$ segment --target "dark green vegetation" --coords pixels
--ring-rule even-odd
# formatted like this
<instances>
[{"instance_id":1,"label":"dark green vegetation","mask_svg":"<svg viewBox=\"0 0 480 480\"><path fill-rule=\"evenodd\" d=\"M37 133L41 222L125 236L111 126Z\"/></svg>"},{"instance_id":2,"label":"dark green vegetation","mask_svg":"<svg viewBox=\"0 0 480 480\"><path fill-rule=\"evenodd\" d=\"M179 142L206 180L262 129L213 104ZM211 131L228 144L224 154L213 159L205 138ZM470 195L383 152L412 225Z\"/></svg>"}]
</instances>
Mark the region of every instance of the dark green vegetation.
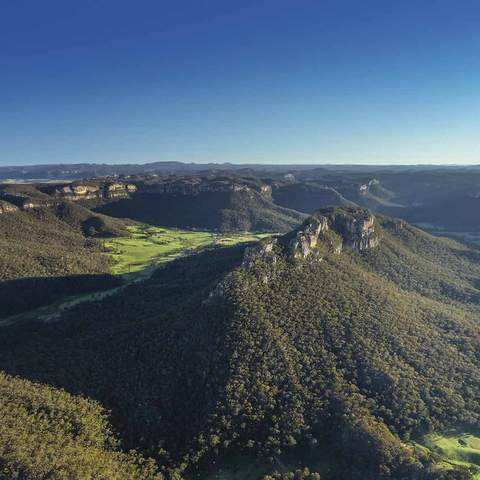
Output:
<instances>
[{"instance_id":1,"label":"dark green vegetation","mask_svg":"<svg viewBox=\"0 0 480 480\"><path fill-rule=\"evenodd\" d=\"M278 192L274 191L273 197L283 206L309 212L326 205L325 200L331 205L345 205L344 199L375 211L399 217L411 222L422 224L432 230L442 230L446 232L478 232L480 228L479 189L480 175L478 167L445 169L439 168L404 168L397 172L381 167L374 168L368 173L359 169L338 169L301 172L295 182L285 185L281 183ZM333 189L339 196L327 195L325 189Z\"/></svg>"},{"instance_id":2,"label":"dark green vegetation","mask_svg":"<svg viewBox=\"0 0 480 480\"><path fill-rule=\"evenodd\" d=\"M27 211L49 210L52 214L72 228L87 236L97 236L101 237L123 235L127 234L126 227L129 222L97 214L82 206L50 195L51 190L55 187L48 184L0 184L0 205L8 206Z\"/></svg>"},{"instance_id":3,"label":"dark green vegetation","mask_svg":"<svg viewBox=\"0 0 480 480\"><path fill-rule=\"evenodd\" d=\"M101 212L112 216L133 218L138 221L158 225L181 228L213 229L226 232L233 231L285 231L301 222L303 217L300 213L291 211L275 205L258 194L251 195L244 192L205 192L194 196L187 195L179 197L156 193L143 194L139 193L132 198L109 203L96 209Z\"/></svg>"},{"instance_id":4,"label":"dark green vegetation","mask_svg":"<svg viewBox=\"0 0 480 480\"><path fill-rule=\"evenodd\" d=\"M0 318L29 310L39 306L48 304L64 296L112 287L122 282L110 275L110 260L103 255L99 244L95 240L86 238L82 230L81 220L69 214L59 205L60 214L53 207L17 211L0 215L0 293ZM70 208L83 212L83 208L74 205Z\"/></svg>"},{"instance_id":5,"label":"dark green vegetation","mask_svg":"<svg viewBox=\"0 0 480 480\"><path fill-rule=\"evenodd\" d=\"M354 203L346 199L332 187L324 186L318 183L312 182L304 182L300 183L291 183L281 184L273 190L273 197L276 204L302 212L312 213L320 207L337 206L352 206Z\"/></svg>"},{"instance_id":6,"label":"dark green vegetation","mask_svg":"<svg viewBox=\"0 0 480 480\"><path fill-rule=\"evenodd\" d=\"M449 430L442 435L434 434L427 434L419 441L422 443L416 443L416 448L424 452L433 453L438 464L445 469L452 469L452 467L459 466L467 468L472 475L473 480L480 480L480 438L470 433L466 433L456 430Z\"/></svg>"},{"instance_id":7,"label":"dark green vegetation","mask_svg":"<svg viewBox=\"0 0 480 480\"><path fill-rule=\"evenodd\" d=\"M177 164L158 164L148 167L149 174L140 166L118 167L118 173L129 173L133 175L91 178L70 183L48 183L22 186L22 195L39 203L72 196L76 202L120 218L126 217L150 224L180 228L212 229L226 231L287 231L302 221L302 213L310 213L321 207L359 205L380 213L395 216L420 225L427 229L462 238L479 230L480 221L478 204L480 175L478 167L398 167L326 166L322 167L290 166L255 166L243 169L232 166L211 166L202 172L200 166ZM78 165L78 171L92 172L115 171L115 167ZM51 178L64 175L53 167L42 169ZM18 189L18 185L7 185L0 188L9 194ZM67 194L61 190L70 186L74 188ZM65 174L70 170L66 167L62 170ZM82 185L88 188L82 193ZM198 174L189 174L190 169Z\"/></svg>"},{"instance_id":8,"label":"dark green vegetation","mask_svg":"<svg viewBox=\"0 0 480 480\"><path fill-rule=\"evenodd\" d=\"M127 218L144 223L160 226L180 228L210 230L225 232L252 231L274 232L287 231L300 223L305 218L305 214L275 204L271 197L271 187L264 181L250 177L228 176L168 176L164 177L144 176L119 179L110 177L96 178L68 183L12 184L0 185L0 199L24 209L47 207L56 208L60 217L66 221L80 227L87 236L104 236L118 235L124 227L123 222L113 218L123 219Z\"/></svg>"},{"instance_id":9,"label":"dark green vegetation","mask_svg":"<svg viewBox=\"0 0 480 480\"><path fill-rule=\"evenodd\" d=\"M359 251L345 248L338 254L331 247L352 239L345 230L362 212L336 210L327 214L337 219L305 258L293 259L286 244L299 235L290 235L268 250L268 254L253 256L241 267L245 249L239 246L203 252L173 261L142 283L129 285L120 293L96 303L84 303L63 314L62 320L49 324L38 322L3 327L0 339L0 368L6 372L92 398L111 411L111 421L124 449L136 448L146 457L153 457L166 477L237 479L244 458L256 458L257 465L248 478L297 478L334 480L421 479L472 479L468 465L443 463L428 449L417 448L412 441L425 434L459 426L466 430L478 428L480 416L480 372L478 365L480 347L479 306L480 259L478 252L454 242L438 239L404 223L380 217L374 222L375 236L381 238L380 245ZM18 446L11 453L13 459L24 465ZM64 449L54 442L52 450ZM45 458L41 466L52 465Z\"/></svg>"},{"instance_id":10,"label":"dark green vegetation","mask_svg":"<svg viewBox=\"0 0 480 480\"><path fill-rule=\"evenodd\" d=\"M253 165L245 166L226 164L220 165L210 164L206 165L186 164L178 162L158 162L147 165L44 165L25 167L0 167L0 178L17 178L80 179L99 176L121 176L109 178L137 179L141 184L153 174L158 175L155 181L177 175L176 179L184 179L186 184L191 185L194 178L202 178L210 184L212 180L229 178L248 179L247 183L278 182L281 188L273 192L274 202L284 207L309 213L318 208L329 205L345 205L345 200L377 211L403 218L410 222L433 223L433 227L444 231L471 232L479 231L480 219L477 208L480 177L479 166L451 166L445 167L421 165L413 166L309 165ZM141 203L143 220L152 223L153 215L144 203ZM186 219L191 220L183 207L179 212L186 215ZM221 228L222 220L215 222L215 228ZM186 228L186 224L168 224ZM284 182L286 175L290 181ZM200 228L207 228L206 223Z\"/></svg>"},{"instance_id":11,"label":"dark green vegetation","mask_svg":"<svg viewBox=\"0 0 480 480\"><path fill-rule=\"evenodd\" d=\"M189 228L218 230L223 232L242 231L267 231L272 232L287 231L300 223L306 215L280 206L272 202L269 187L258 180L233 177L216 177L212 179L200 177L184 177L179 179L141 179L135 183L139 190L126 198L104 202L95 210L116 217L126 217L150 224L180 228Z\"/></svg>"},{"instance_id":12,"label":"dark green vegetation","mask_svg":"<svg viewBox=\"0 0 480 480\"><path fill-rule=\"evenodd\" d=\"M107 413L99 404L81 397L75 397L61 390L12 377L0 373L0 479L42 479L46 478L62 480L68 478L83 479L92 478L106 480L162 480L153 462L146 460L134 452L124 453L119 450L118 441L112 433Z\"/></svg>"},{"instance_id":13,"label":"dark green vegetation","mask_svg":"<svg viewBox=\"0 0 480 480\"><path fill-rule=\"evenodd\" d=\"M129 236L111 238L102 242L103 251L111 257L114 262L111 269L112 273L119 274L125 274L136 272L142 272L149 267L173 260L179 256L193 253L202 249L223 246L230 246L240 243L250 242L261 239L269 234L234 233L230 234L225 234L203 231L193 231L156 227L148 225L140 224L128 228Z\"/></svg>"},{"instance_id":14,"label":"dark green vegetation","mask_svg":"<svg viewBox=\"0 0 480 480\"><path fill-rule=\"evenodd\" d=\"M128 222L92 212L88 209L74 203L66 201L58 203L55 207L56 211L56 216L61 220L77 230L80 229L84 236L101 238L108 237L112 237L128 235L128 231L126 227L132 222Z\"/></svg>"},{"instance_id":15,"label":"dark green vegetation","mask_svg":"<svg viewBox=\"0 0 480 480\"><path fill-rule=\"evenodd\" d=\"M429 223L438 229L450 230L459 232L468 231L479 231L480 223L480 197L476 191L475 194L452 196L440 200L436 202L408 209L406 214L412 221Z\"/></svg>"}]
</instances>

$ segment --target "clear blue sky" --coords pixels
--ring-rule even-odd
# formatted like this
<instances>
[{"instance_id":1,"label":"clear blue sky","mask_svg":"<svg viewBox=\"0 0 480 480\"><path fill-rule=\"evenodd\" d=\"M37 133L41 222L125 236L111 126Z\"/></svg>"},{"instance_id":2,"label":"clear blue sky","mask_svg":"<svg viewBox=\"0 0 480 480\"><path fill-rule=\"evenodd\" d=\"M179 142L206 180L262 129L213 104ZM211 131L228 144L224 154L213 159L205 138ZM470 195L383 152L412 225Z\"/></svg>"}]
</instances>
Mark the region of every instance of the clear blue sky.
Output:
<instances>
[{"instance_id":1,"label":"clear blue sky","mask_svg":"<svg viewBox=\"0 0 480 480\"><path fill-rule=\"evenodd\" d=\"M0 3L0 165L69 162L142 162L160 161L266 163L480 163L480 3L476 0L215 0L130 0L6 0Z\"/></svg>"}]
</instances>

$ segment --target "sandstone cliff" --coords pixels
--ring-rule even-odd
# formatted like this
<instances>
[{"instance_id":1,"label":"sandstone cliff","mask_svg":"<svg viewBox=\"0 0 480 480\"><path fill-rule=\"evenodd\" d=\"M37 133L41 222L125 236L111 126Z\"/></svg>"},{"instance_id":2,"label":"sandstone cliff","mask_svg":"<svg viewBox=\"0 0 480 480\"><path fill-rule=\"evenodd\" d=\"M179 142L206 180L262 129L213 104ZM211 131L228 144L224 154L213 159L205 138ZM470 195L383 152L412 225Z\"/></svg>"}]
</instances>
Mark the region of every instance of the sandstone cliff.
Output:
<instances>
[{"instance_id":1,"label":"sandstone cliff","mask_svg":"<svg viewBox=\"0 0 480 480\"><path fill-rule=\"evenodd\" d=\"M289 261L296 263L308 258L320 262L328 253L338 255L345 249L359 251L374 248L378 245L380 240L376 227L376 218L367 209L343 207L345 208L332 208L320 210L307 219L300 227L285 235L266 239L253 246L246 248L241 266L244 269L253 269L260 263L269 264L274 269L259 269L262 283L268 283L280 257L284 257ZM205 305L217 301L226 296L232 279L228 276L220 282L205 301Z\"/></svg>"},{"instance_id":2,"label":"sandstone cliff","mask_svg":"<svg viewBox=\"0 0 480 480\"><path fill-rule=\"evenodd\" d=\"M118 181L109 181L93 182L75 182L71 184L56 187L52 193L52 197L59 198L75 201L101 199L109 200L119 198L127 198L132 193L137 191L137 186L133 183Z\"/></svg>"},{"instance_id":3,"label":"sandstone cliff","mask_svg":"<svg viewBox=\"0 0 480 480\"><path fill-rule=\"evenodd\" d=\"M255 185L246 181L244 182L239 179L225 178L186 177L187 178L167 177L150 183L146 183L139 185L139 190L143 193L150 193L176 195L196 195L207 192L237 192L258 193L266 198L271 199L272 188L267 184Z\"/></svg>"},{"instance_id":4,"label":"sandstone cliff","mask_svg":"<svg viewBox=\"0 0 480 480\"><path fill-rule=\"evenodd\" d=\"M264 257L268 252L269 256L273 250L273 245L278 245L287 256L292 259L303 259L313 255L320 255L327 251L338 255L344 248L360 251L376 247L380 240L375 228L375 216L366 210L357 208L331 208L320 210L310 217L297 229L282 237L276 238L252 248L256 248L257 256ZM246 258L251 264L253 251L246 251Z\"/></svg>"},{"instance_id":5,"label":"sandstone cliff","mask_svg":"<svg viewBox=\"0 0 480 480\"><path fill-rule=\"evenodd\" d=\"M0 201L0 214L11 213L17 211L18 211L18 207L8 202L1 200Z\"/></svg>"}]
</instances>

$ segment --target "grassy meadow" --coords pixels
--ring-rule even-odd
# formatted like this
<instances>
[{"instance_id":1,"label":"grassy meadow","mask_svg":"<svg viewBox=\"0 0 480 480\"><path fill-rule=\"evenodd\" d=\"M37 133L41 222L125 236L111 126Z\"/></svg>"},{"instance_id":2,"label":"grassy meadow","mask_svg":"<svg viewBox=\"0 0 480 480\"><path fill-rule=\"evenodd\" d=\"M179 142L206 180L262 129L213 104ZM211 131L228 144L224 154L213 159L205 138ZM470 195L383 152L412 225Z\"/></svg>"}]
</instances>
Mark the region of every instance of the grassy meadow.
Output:
<instances>
[{"instance_id":1,"label":"grassy meadow","mask_svg":"<svg viewBox=\"0 0 480 480\"><path fill-rule=\"evenodd\" d=\"M181 230L140 224L128 227L131 236L125 237L116 237L105 240L103 244L105 253L113 259L112 273L119 275L138 273L148 268L174 259L179 256L195 252L196 250L218 246L229 246L244 242L259 240L269 234L240 233L236 234L223 234L214 232Z\"/></svg>"},{"instance_id":2,"label":"grassy meadow","mask_svg":"<svg viewBox=\"0 0 480 480\"><path fill-rule=\"evenodd\" d=\"M119 292L126 285L148 278L158 265L173 260L179 256L189 254L204 248L227 246L259 240L271 234L259 234L249 233L229 234L201 231L188 231L140 224L128 227L130 235L123 237L112 237L102 241L104 253L113 259L111 274L124 276L126 283L122 286L102 291L66 296L51 304L36 308L26 312L8 317L0 321L0 327L34 318L44 321L52 321L58 318L62 312L86 301L96 301Z\"/></svg>"},{"instance_id":3,"label":"grassy meadow","mask_svg":"<svg viewBox=\"0 0 480 480\"><path fill-rule=\"evenodd\" d=\"M480 480L480 437L470 433L458 432L453 432L442 435L433 433L424 436L420 442L415 444L415 447L426 452L432 453L435 457L437 461L436 466L440 469L448 470L455 466L462 466L468 469L471 475L473 480Z\"/></svg>"}]
</instances>

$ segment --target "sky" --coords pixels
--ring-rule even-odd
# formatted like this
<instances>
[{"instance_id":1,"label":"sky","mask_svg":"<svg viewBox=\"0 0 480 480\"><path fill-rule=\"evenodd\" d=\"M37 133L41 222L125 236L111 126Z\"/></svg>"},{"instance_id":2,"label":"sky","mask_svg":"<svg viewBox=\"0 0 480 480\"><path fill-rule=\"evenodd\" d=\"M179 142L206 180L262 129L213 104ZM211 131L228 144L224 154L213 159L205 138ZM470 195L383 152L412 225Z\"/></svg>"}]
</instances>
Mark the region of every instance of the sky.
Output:
<instances>
[{"instance_id":1,"label":"sky","mask_svg":"<svg viewBox=\"0 0 480 480\"><path fill-rule=\"evenodd\" d=\"M0 165L52 163L142 163L160 161L256 163L463 164L480 163L480 2L474 0L119 0L0 0Z\"/></svg>"}]
</instances>

